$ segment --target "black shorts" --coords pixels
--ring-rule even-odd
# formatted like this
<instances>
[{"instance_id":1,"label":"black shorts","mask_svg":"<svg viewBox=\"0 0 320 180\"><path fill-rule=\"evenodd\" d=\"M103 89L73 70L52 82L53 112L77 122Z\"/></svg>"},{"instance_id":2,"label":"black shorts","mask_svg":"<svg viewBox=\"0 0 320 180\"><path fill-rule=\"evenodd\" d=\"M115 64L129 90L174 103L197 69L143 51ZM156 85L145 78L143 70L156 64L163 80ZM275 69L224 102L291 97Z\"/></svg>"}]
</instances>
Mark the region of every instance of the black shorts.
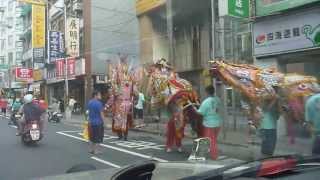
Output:
<instances>
[{"instance_id":1,"label":"black shorts","mask_svg":"<svg viewBox=\"0 0 320 180\"><path fill-rule=\"evenodd\" d=\"M104 134L104 125L102 124L100 125L89 125L89 138L91 142L96 143L101 143L103 142Z\"/></svg>"},{"instance_id":2,"label":"black shorts","mask_svg":"<svg viewBox=\"0 0 320 180\"><path fill-rule=\"evenodd\" d=\"M6 113L6 108L1 108L1 112L4 113Z\"/></svg>"},{"instance_id":3,"label":"black shorts","mask_svg":"<svg viewBox=\"0 0 320 180\"><path fill-rule=\"evenodd\" d=\"M140 109L134 108L134 118L137 119L135 118L142 119L143 119L143 109Z\"/></svg>"}]
</instances>

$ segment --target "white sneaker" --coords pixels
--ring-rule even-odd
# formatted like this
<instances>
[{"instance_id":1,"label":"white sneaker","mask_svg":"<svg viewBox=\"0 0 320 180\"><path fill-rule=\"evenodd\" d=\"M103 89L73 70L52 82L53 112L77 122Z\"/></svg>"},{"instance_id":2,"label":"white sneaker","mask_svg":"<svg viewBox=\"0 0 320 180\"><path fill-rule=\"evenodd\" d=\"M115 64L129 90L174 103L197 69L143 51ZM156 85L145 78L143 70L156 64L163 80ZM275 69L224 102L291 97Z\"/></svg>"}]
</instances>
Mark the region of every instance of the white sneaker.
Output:
<instances>
[{"instance_id":1,"label":"white sneaker","mask_svg":"<svg viewBox=\"0 0 320 180\"><path fill-rule=\"evenodd\" d=\"M166 151L168 153L172 152L172 149L171 148L167 148Z\"/></svg>"},{"instance_id":2,"label":"white sneaker","mask_svg":"<svg viewBox=\"0 0 320 180\"><path fill-rule=\"evenodd\" d=\"M183 151L181 147L176 150L181 153Z\"/></svg>"}]
</instances>

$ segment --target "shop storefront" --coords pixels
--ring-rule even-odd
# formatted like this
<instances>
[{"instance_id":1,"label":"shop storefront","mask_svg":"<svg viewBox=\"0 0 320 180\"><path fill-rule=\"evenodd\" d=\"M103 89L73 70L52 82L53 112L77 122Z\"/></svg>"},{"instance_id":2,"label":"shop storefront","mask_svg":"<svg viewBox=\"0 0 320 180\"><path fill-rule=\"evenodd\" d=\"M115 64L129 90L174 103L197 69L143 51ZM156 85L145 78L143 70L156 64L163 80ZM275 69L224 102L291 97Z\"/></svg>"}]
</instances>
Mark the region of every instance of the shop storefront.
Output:
<instances>
[{"instance_id":1,"label":"shop storefront","mask_svg":"<svg viewBox=\"0 0 320 180\"><path fill-rule=\"evenodd\" d=\"M68 78L69 92L69 96L74 98L77 102L79 102L82 107L84 107L84 104L85 100L83 95L84 93L84 76L85 72L84 59L78 59L71 63L68 63ZM64 100L65 98L65 87L64 70L64 64L57 62L55 67L51 68L52 69L47 69L47 77L46 82L48 90L47 92L48 92L49 103L52 103L52 99L54 98L60 100Z\"/></svg>"},{"instance_id":2,"label":"shop storefront","mask_svg":"<svg viewBox=\"0 0 320 180\"><path fill-rule=\"evenodd\" d=\"M255 63L261 66L268 67L273 66L278 67L281 71L290 73L292 72L310 75L320 78L320 73L319 69L320 65L319 61L320 55L320 8L314 8L310 9L298 10L286 15L266 17L254 23L253 28L253 33L254 39L253 43L254 47L254 54L256 58Z\"/></svg>"}]
</instances>

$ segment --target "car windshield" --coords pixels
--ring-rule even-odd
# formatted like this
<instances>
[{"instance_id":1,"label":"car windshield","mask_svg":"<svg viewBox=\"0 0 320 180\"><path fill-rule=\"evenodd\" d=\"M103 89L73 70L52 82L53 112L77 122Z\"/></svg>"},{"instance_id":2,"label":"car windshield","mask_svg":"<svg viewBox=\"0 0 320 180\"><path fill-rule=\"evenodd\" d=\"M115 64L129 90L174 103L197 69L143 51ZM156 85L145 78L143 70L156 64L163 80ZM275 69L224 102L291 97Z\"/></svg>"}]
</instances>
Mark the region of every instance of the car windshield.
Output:
<instances>
[{"instance_id":1,"label":"car windshield","mask_svg":"<svg viewBox=\"0 0 320 180\"><path fill-rule=\"evenodd\" d=\"M0 168L0 179L24 179L60 176L91 170L100 170L95 177L105 173L111 178L117 171L126 172L123 176L129 178L140 175L147 178L152 171L155 177L174 179L196 175L204 172L271 157L295 154L311 157L320 154L320 22L320 0L123 0L0 0ZM144 172L137 164L150 160L158 162L155 166L143 164ZM93 175L94 171L86 175Z\"/></svg>"}]
</instances>

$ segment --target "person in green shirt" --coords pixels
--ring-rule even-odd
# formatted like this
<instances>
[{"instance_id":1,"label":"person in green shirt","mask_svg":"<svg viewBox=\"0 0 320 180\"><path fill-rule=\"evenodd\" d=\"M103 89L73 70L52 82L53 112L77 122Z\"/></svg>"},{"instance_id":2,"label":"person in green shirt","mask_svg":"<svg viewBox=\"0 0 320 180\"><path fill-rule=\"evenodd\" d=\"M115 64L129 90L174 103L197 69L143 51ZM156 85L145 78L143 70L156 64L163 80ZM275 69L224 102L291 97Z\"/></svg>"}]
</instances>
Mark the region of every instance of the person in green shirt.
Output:
<instances>
[{"instance_id":1,"label":"person in green shirt","mask_svg":"<svg viewBox=\"0 0 320 180\"><path fill-rule=\"evenodd\" d=\"M312 154L315 155L320 155L320 93L315 95L314 95L307 99L306 103L305 104L305 121L308 122L310 131L313 135L314 139L313 141Z\"/></svg>"},{"instance_id":2,"label":"person in green shirt","mask_svg":"<svg viewBox=\"0 0 320 180\"><path fill-rule=\"evenodd\" d=\"M220 129L222 119L221 118L217 111L220 104L220 100L218 97L214 96L215 92L215 88L212 86L210 86L206 87L206 92L208 96L201 104L197 112L203 116L203 137L207 137L211 140L210 147L210 155L213 160L215 160L218 158L218 154L217 139Z\"/></svg>"},{"instance_id":3,"label":"person in green shirt","mask_svg":"<svg viewBox=\"0 0 320 180\"><path fill-rule=\"evenodd\" d=\"M276 131L277 120L279 119L280 113L279 114L278 98L273 98L275 99L267 100L265 101L262 109L263 113L261 122L260 127L260 132L262 140L261 147L261 153L263 157L273 156L275 150L277 138L277 129Z\"/></svg>"}]
</instances>

